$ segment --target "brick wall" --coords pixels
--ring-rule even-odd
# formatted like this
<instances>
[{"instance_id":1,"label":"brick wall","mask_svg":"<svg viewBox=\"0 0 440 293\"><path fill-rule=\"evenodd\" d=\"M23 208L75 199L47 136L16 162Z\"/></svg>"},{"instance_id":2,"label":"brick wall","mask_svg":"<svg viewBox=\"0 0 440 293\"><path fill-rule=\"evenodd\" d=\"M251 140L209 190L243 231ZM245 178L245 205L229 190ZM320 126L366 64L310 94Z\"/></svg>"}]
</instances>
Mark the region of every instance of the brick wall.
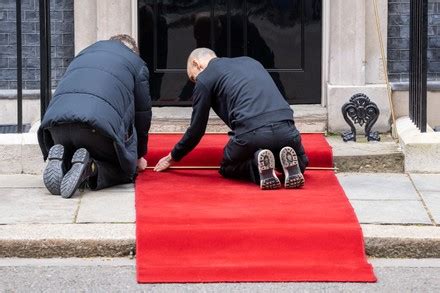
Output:
<instances>
[{"instance_id":1,"label":"brick wall","mask_svg":"<svg viewBox=\"0 0 440 293\"><path fill-rule=\"evenodd\" d=\"M409 78L409 42L410 30L409 26L410 22L410 0L388 0L389 15L388 24L388 67L389 77L391 82L407 82ZM429 26L428 31L428 58L429 62L428 69L428 80L433 81L440 81L440 0L430 0L428 10L428 22Z\"/></svg>"},{"instance_id":2,"label":"brick wall","mask_svg":"<svg viewBox=\"0 0 440 293\"><path fill-rule=\"evenodd\" d=\"M73 36L74 32L73 0L51 0L51 35L52 85L54 88L74 55L74 40ZM39 79L40 62L39 57L39 0L22 0L22 22L23 64L23 83L24 89L38 89L40 84ZM16 19L15 0L0 0L0 89L16 89Z\"/></svg>"}]
</instances>

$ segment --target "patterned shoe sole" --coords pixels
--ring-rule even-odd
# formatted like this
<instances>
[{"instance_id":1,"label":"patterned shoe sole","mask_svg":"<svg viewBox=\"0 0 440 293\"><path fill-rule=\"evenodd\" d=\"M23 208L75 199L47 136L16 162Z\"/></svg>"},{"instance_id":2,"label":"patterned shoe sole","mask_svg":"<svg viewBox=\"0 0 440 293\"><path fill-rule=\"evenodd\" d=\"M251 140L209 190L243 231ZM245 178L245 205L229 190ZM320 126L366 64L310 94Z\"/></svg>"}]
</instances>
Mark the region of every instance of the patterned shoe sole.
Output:
<instances>
[{"instance_id":1,"label":"patterned shoe sole","mask_svg":"<svg viewBox=\"0 0 440 293\"><path fill-rule=\"evenodd\" d=\"M305 181L304 177L300 170L296 153L293 148L289 147L284 147L280 152L280 159L283 169L285 176L285 189L292 189L301 187L304 185Z\"/></svg>"},{"instance_id":2,"label":"patterned shoe sole","mask_svg":"<svg viewBox=\"0 0 440 293\"><path fill-rule=\"evenodd\" d=\"M81 183L81 178L84 172L87 165L86 163L89 161L90 156L87 150L83 148L77 150L74 154L72 158L72 166L71 168L64 177L61 183L61 196L64 198L70 198L76 191L82 182Z\"/></svg>"},{"instance_id":3,"label":"patterned shoe sole","mask_svg":"<svg viewBox=\"0 0 440 293\"><path fill-rule=\"evenodd\" d=\"M260 188L263 190L267 190L278 189L281 187L281 183L277 177L275 171L275 161L273 153L269 150L263 150L259 152L257 157L258 161L258 167L260 175Z\"/></svg>"},{"instance_id":4,"label":"patterned shoe sole","mask_svg":"<svg viewBox=\"0 0 440 293\"><path fill-rule=\"evenodd\" d=\"M61 193L60 189L62 180L64 175L63 172L64 146L57 144L59 145L55 145L50 149L47 161L48 161L47 165L43 173L43 180L46 187L51 194L56 195L60 195Z\"/></svg>"}]
</instances>

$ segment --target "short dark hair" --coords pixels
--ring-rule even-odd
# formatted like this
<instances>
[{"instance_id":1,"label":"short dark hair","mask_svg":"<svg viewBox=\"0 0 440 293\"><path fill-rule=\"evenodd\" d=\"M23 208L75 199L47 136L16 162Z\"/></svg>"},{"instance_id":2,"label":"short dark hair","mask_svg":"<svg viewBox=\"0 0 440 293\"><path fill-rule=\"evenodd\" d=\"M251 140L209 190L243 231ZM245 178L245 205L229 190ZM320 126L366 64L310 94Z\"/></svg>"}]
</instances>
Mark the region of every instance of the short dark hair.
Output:
<instances>
[{"instance_id":1,"label":"short dark hair","mask_svg":"<svg viewBox=\"0 0 440 293\"><path fill-rule=\"evenodd\" d=\"M139 49L137 45L135 39L130 36L126 34L119 34L111 37L110 40L115 40L119 41L125 45L138 55L139 53Z\"/></svg>"}]
</instances>

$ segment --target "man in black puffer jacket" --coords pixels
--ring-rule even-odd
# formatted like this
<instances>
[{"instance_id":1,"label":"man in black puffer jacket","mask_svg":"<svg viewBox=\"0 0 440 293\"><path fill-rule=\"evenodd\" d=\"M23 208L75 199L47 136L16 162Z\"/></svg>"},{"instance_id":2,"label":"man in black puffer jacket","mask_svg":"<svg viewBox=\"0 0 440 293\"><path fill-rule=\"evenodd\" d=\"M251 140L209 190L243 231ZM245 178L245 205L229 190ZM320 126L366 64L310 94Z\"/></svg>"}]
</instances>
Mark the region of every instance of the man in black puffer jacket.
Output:
<instances>
[{"instance_id":1,"label":"man in black puffer jacket","mask_svg":"<svg viewBox=\"0 0 440 293\"><path fill-rule=\"evenodd\" d=\"M70 198L84 182L94 191L117 184L133 182L137 171L143 171L148 164L144 157L147 152L148 133L151 121L151 101L149 89L149 74L147 66L139 56L135 41L128 35L117 35L106 41L99 41L80 52L71 62L59 84L44 116L37 136L44 158L48 161L43 177L47 189L53 194L61 195L65 198Z\"/></svg>"}]
</instances>

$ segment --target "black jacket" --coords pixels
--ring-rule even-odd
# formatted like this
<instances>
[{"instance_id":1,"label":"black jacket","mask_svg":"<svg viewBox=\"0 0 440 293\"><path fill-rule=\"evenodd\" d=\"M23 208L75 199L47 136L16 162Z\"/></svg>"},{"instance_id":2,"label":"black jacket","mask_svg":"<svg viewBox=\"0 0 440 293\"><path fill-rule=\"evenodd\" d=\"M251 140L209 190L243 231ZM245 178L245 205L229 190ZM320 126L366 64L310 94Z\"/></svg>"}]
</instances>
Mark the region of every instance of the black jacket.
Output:
<instances>
[{"instance_id":1,"label":"black jacket","mask_svg":"<svg viewBox=\"0 0 440 293\"><path fill-rule=\"evenodd\" d=\"M45 160L47 159L48 152L54 143L48 128L65 123L85 123L96 129L103 135L112 139L122 168L128 175L135 175L137 159L145 155L147 150L148 133L151 121L151 101L149 89L149 74L147 66L141 58L127 47L118 41L100 41L81 51L72 61L59 83L42 121L38 134L39 143Z\"/></svg>"},{"instance_id":2,"label":"black jacket","mask_svg":"<svg viewBox=\"0 0 440 293\"><path fill-rule=\"evenodd\" d=\"M178 161L197 145L205 132L209 116L209 111L211 107L221 119L231 128L236 136L256 129L270 123L288 120L293 120L293 111L280 92L266 69L257 61L249 57L239 57L237 58L216 58L211 60L206 68L198 75L193 93L193 109L190 126L180 141L174 148L171 153L174 160Z\"/></svg>"}]
</instances>

